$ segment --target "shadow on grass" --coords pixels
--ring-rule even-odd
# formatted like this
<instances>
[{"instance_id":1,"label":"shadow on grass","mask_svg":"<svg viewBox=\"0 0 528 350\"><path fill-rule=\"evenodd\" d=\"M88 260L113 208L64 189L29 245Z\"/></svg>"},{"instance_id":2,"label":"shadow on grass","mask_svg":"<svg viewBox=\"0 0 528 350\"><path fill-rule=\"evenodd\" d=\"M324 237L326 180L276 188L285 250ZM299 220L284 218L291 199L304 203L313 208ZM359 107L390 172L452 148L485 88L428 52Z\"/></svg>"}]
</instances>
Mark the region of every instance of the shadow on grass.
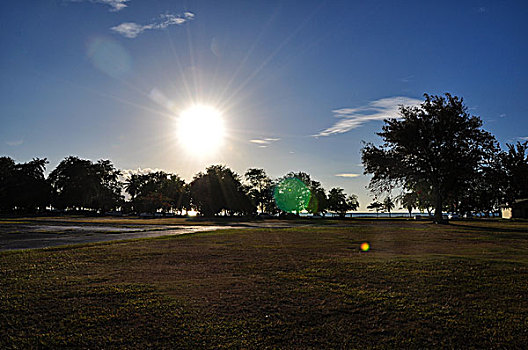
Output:
<instances>
[{"instance_id":1,"label":"shadow on grass","mask_svg":"<svg viewBox=\"0 0 528 350\"><path fill-rule=\"evenodd\" d=\"M450 221L450 225L458 228L465 229L481 233L485 233L489 235L503 238L522 239L528 239L528 228L512 228L500 226L487 226L469 225L451 222Z\"/></svg>"}]
</instances>

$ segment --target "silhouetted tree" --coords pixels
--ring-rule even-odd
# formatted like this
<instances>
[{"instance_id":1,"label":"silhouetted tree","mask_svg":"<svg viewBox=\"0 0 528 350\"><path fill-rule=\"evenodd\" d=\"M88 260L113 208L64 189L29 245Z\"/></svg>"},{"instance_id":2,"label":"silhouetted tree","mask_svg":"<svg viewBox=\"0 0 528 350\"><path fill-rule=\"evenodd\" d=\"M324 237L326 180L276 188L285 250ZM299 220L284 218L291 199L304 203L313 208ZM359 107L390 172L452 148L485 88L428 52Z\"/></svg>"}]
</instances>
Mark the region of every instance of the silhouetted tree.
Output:
<instances>
[{"instance_id":1,"label":"silhouetted tree","mask_svg":"<svg viewBox=\"0 0 528 350\"><path fill-rule=\"evenodd\" d=\"M502 163L505 171L504 178L501 180L504 182L505 198L505 202L510 205L514 203L515 200L528 198L528 141L522 143L518 142L515 144L507 144L508 150L502 156Z\"/></svg>"},{"instance_id":2,"label":"silhouetted tree","mask_svg":"<svg viewBox=\"0 0 528 350\"><path fill-rule=\"evenodd\" d=\"M374 201L368 205L367 208L367 209L371 210L375 210L376 212L377 218L379 215L379 211L380 211L384 208L384 204L380 202L376 201Z\"/></svg>"},{"instance_id":3,"label":"silhouetted tree","mask_svg":"<svg viewBox=\"0 0 528 350\"><path fill-rule=\"evenodd\" d=\"M357 196L351 195L347 197L342 188L333 188L329 191L328 200L328 209L333 212L337 213L341 217L345 217L347 212L353 210L357 210L359 206Z\"/></svg>"},{"instance_id":4,"label":"silhouetted tree","mask_svg":"<svg viewBox=\"0 0 528 350\"><path fill-rule=\"evenodd\" d=\"M308 173L302 172L291 172L284 176L283 179L290 178L297 178L306 186L310 193L310 198L307 205L304 209L313 214L325 213L327 209L328 205L327 198L325 191L320 182L311 179L311 177Z\"/></svg>"},{"instance_id":5,"label":"silhouetted tree","mask_svg":"<svg viewBox=\"0 0 528 350\"><path fill-rule=\"evenodd\" d=\"M313 214L327 213L328 205L328 199L324 189L319 181L312 180L309 187L311 194L310 200L308 204L307 211Z\"/></svg>"},{"instance_id":6,"label":"silhouetted tree","mask_svg":"<svg viewBox=\"0 0 528 350\"><path fill-rule=\"evenodd\" d=\"M352 194L347 197L347 203L349 207L348 211L349 210L352 211L356 211L359 207L360 204L357 195L353 194Z\"/></svg>"},{"instance_id":7,"label":"silhouetted tree","mask_svg":"<svg viewBox=\"0 0 528 350\"><path fill-rule=\"evenodd\" d=\"M98 162L93 164L94 177L98 179L95 197L92 207L99 210L103 213L111 209L114 209L123 203L123 196L121 195L122 189L122 183L118 180L121 174L120 170L116 169L110 160L99 160Z\"/></svg>"},{"instance_id":8,"label":"silhouetted tree","mask_svg":"<svg viewBox=\"0 0 528 350\"><path fill-rule=\"evenodd\" d=\"M14 206L14 190L13 192L15 176L14 178L15 162L12 158L4 156L5 157L0 157L0 212L8 212L12 210Z\"/></svg>"},{"instance_id":9,"label":"silhouetted tree","mask_svg":"<svg viewBox=\"0 0 528 350\"><path fill-rule=\"evenodd\" d=\"M391 212L393 208L394 210L395 205L390 196L388 196L384 199L383 204L383 208L389 213L389 217L391 217Z\"/></svg>"},{"instance_id":10,"label":"silhouetted tree","mask_svg":"<svg viewBox=\"0 0 528 350\"><path fill-rule=\"evenodd\" d=\"M386 119L382 131L377 134L383 138L384 143L380 148L368 142L362 150L362 159L366 174L373 174L369 187L375 192L387 191L396 186L410 188L418 184L430 190L434 203L436 222L443 222L442 210L448 198L458 196L467 184L467 180L473 178L487 149L493 148L496 142L491 134L481 129L482 121L477 117L469 115L462 99L447 94L443 96L432 96L425 94L425 101L418 107L400 106L400 119Z\"/></svg>"},{"instance_id":11,"label":"silhouetted tree","mask_svg":"<svg viewBox=\"0 0 528 350\"><path fill-rule=\"evenodd\" d=\"M125 180L125 190L131 197L131 201L134 202L139 192L141 186L143 182L143 177L142 179L141 174L130 174L127 180Z\"/></svg>"},{"instance_id":12,"label":"silhouetted tree","mask_svg":"<svg viewBox=\"0 0 528 350\"><path fill-rule=\"evenodd\" d=\"M263 169L251 168L246 171L244 176L249 185L248 190L248 194L258 211L273 214L276 209L273 197L273 182L267 175Z\"/></svg>"},{"instance_id":13,"label":"silhouetted tree","mask_svg":"<svg viewBox=\"0 0 528 350\"><path fill-rule=\"evenodd\" d=\"M73 209L88 209L97 210L103 213L108 210L118 207L121 203L122 199L121 192L121 185L118 179L120 173L109 160L101 160L96 163L73 156L64 159L49 175L49 180L53 189L53 205L58 208L64 209L68 208Z\"/></svg>"},{"instance_id":14,"label":"silhouetted tree","mask_svg":"<svg viewBox=\"0 0 528 350\"><path fill-rule=\"evenodd\" d=\"M413 216L412 215L412 211L413 209L418 207L418 197L416 193L414 192L407 192L409 193L402 194L398 199L400 202L403 208L407 209L409 213L409 217Z\"/></svg>"},{"instance_id":15,"label":"silhouetted tree","mask_svg":"<svg viewBox=\"0 0 528 350\"><path fill-rule=\"evenodd\" d=\"M467 180L467 187L449 204L448 211L458 213L462 215L472 213L482 213L486 216L499 210L499 206L504 203L505 196L505 192L507 185L507 177L503 163L503 158L504 152L501 151L497 145L494 149L489 149L487 153L483 158L475 172L473 177Z\"/></svg>"},{"instance_id":16,"label":"silhouetted tree","mask_svg":"<svg viewBox=\"0 0 528 350\"><path fill-rule=\"evenodd\" d=\"M256 207L252 204L250 199L246 192L246 188L242 184L239 176L230 169L224 166L214 165L207 168L205 173L200 172L194 176L193 180L190 184L190 188L192 205L204 216L213 216L223 211L230 215L235 214L243 214L248 215L256 212Z\"/></svg>"},{"instance_id":17,"label":"silhouetted tree","mask_svg":"<svg viewBox=\"0 0 528 350\"><path fill-rule=\"evenodd\" d=\"M36 158L29 162L25 163L17 163L12 159L8 157L0 157L0 212L10 212L14 210L24 213L33 213L39 210L43 210L49 202L50 198L50 187L45 178L44 174L47 160Z\"/></svg>"},{"instance_id":18,"label":"silhouetted tree","mask_svg":"<svg viewBox=\"0 0 528 350\"><path fill-rule=\"evenodd\" d=\"M159 210L166 212L172 209L181 212L190 209L190 200L189 191L184 180L175 174L171 174L161 171L144 174L131 174L125 183L125 190L131 197L132 208L136 211L153 213Z\"/></svg>"}]
</instances>

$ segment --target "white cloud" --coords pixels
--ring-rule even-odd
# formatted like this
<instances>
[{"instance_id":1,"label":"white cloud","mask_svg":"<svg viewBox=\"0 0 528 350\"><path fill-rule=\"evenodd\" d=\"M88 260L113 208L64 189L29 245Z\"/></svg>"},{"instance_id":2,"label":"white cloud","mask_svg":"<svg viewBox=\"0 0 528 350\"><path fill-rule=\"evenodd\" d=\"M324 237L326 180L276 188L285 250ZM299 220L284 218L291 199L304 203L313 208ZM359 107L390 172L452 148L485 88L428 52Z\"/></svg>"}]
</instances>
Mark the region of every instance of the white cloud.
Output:
<instances>
[{"instance_id":1,"label":"white cloud","mask_svg":"<svg viewBox=\"0 0 528 350\"><path fill-rule=\"evenodd\" d=\"M24 142L23 138L18 140L6 141L5 143L9 146L13 146L11 147L22 145Z\"/></svg>"},{"instance_id":2,"label":"white cloud","mask_svg":"<svg viewBox=\"0 0 528 350\"><path fill-rule=\"evenodd\" d=\"M130 1L131 0L69 0L72 2L81 2L88 1L92 3L95 3L102 4L110 6L110 11L115 12L119 11L127 7L126 3Z\"/></svg>"},{"instance_id":3,"label":"white cloud","mask_svg":"<svg viewBox=\"0 0 528 350\"><path fill-rule=\"evenodd\" d=\"M396 96L372 101L366 105L355 108L344 108L333 110L334 116L339 119L334 125L314 135L315 137L324 136L328 136L347 132L351 130L359 127L365 123L374 120L382 120L388 118L399 118L399 105L412 106L419 105L422 101L417 99L400 96Z\"/></svg>"},{"instance_id":4,"label":"white cloud","mask_svg":"<svg viewBox=\"0 0 528 350\"><path fill-rule=\"evenodd\" d=\"M361 174L351 173L342 173L340 174L339 174L334 175L338 177L353 178L361 176L359 175Z\"/></svg>"},{"instance_id":5,"label":"white cloud","mask_svg":"<svg viewBox=\"0 0 528 350\"><path fill-rule=\"evenodd\" d=\"M128 38L134 38L143 32L147 30L164 29L172 25L180 25L195 18L195 15L190 12L186 12L182 15L165 14L159 15L159 20L152 23L143 25L132 22L126 22L111 28L110 29Z\"/></svg>"},{"instance_id":6,"label":"white cloud","mask_svg":"<svg viewBox=\"0 0 528 350\"><path fill-rule=\"evenodd\" d=\"M526 137L519 137L519 139L526 141L528 141L528 136L524 136Z\"/></svg>"},{"instance_id":7,"label":"white cloud","mask_svg":"<svg viewBox=\"0 0 528 350\"><path fill-rule=\"evenodd\" d=\"M248 141L255 144L256 144L261 148L265 148L269 146L270 144L280 140L279 138L264 138L262 139L253 139Z\"/></svg>"},{"instance_id":8,"label":"white cloud","mask_svg":"<svg viewBox=\"0 0 528 350\"><path fill-rule=\"evenodd\" d=\"M132 22L126 22L112 28L110 29L118 33L119 33L128 38L134 38L145 30L146 30L146 26L142 26Z\"/></svg>"},{"instance_id":9,"label":"white cloud","mask_svg":"<svg viewBox=\"0 0 528 350\"><path fill-rule=\"evenodd\" d=\"M156 168L155 169L149 168L140 168L136 169L127 169L121 170L122 176L125 179L129 179L132 174L136 175L140 175L152 173L160 171L164 171L164 170Z\"/></svg>"},{"instance_id":10,"label":"white cloud","mask_svg":"<svg viewBox=\"0 0 528 350\"><path fill-rule=\"evenodd\" d=\"M123 9L127 7L126 3L130 0L95 0L94 2L100 3L108 5L112 8L111 11L118 11Z\"/></svg>"}]
</instances>

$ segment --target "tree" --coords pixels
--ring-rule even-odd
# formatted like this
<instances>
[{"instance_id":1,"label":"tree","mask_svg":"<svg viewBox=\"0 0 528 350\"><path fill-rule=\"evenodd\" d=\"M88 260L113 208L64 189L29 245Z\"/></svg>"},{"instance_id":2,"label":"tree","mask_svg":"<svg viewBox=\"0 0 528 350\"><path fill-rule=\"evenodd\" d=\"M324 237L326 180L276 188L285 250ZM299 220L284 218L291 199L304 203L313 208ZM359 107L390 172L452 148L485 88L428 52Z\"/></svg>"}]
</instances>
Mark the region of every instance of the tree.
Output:
<instances>
[{"instance_id":1,"label":"tree","mask_svg":"<svg viewBox=\"0 0 528 350\"><path fill-rule=\"evenodd\" d=\"M312 180L309 186L310 192L311 192L311 196L310 200L308 204L307 211L315 215L322 213L326 213L328 206L328 200L325 191L320 182Z\"/></svg>"},{"instance_id":2,"label":"tree","mask_svg":"<svg viewBox=\"0 0 528 350\"><path fill-rule=\"evenodd\" d=\"M314 214L325 213L327 208L327 197L325 191L320 182L311 179L310 175L304 172L289 172L283 179L291 178L295 178L302 182L306 187L304 190L309 193L309 199L306 205L299 203L299 207L302 211L304 209L310 213ZM304 200L304 191L300 191L300 196L298 196L300 201Z\"/></svg>"},{"instance_id":3,"label":"tree","mask_svg":"<svg viewBox=\"0 0 528 350\"><path fill-rule=\"evenodd\" d=\"M359 207L360 204L358 199L357 195L353 194L347 197L347 202L349 209L347 210L352 211L356 211Z\"/></svg>"},{"instance_id":4,"label":"tree","mask_svg":"<svg viewBox=\"0 0 528 350\"><path fill-rule=\"evenodd\" d=\"M8 157L0 157L0 212L10 212L14 210L21 212L32 213L44 209L49 203L51 190L49 185L45 178L44 174L47 160L36 158L26 163L17 163L12 159Z\"/></svg>"},{"instance_id":5,"label":"tree","mask_svg":"<svg viewBox=\"0 0 528 350\"><path fill-rule=\"evenodd\" d=\"M461 215L473 213L482 213L487 217L491 213L496 213L504 202L505 192L508 182L503 161L504 153L497 147L486 154L484 158L473 177L467 181L467 190L463 192L449 204L448 211L455 212Z\"/></svg>"},{"instance_id":6,"label":"tree","mask_svg":"<svg viewBox=\"0 0 528 350\"><path fill-rule=\"evenodd\" d=\"M110 209L114 209L123 203L123 196L121 195L122 189L122 183L118 180L121 174L120 170L116 169L110 160L100 160L92 165L94 176L96 180L96 190L95 197L92 203L92 207L99 210L103 214Z\"/></svg>"},{"instance_id":7,"label":"tree","mask_svg":"<svg viewBox=\"0 0 528 350\"><path fill-rule=\"evenodd\" d=\"M53 205L58 208L83 209L88 209L97 210L103 213L108 210L116 207L120 205L122 200L121 191L121 184L118 179L121 173L113 165L109 160L101 160L96 163L76 157L72 156L66 158L50 173L49 178L50 183L53 189Z\"/></svg>"},{"instance_id":8,"label":"tree","mask_svg":"<svg viewBox=\"0 0 528 350\"><path fill-rule=\"evenodd\" d=\"M407 209L409 213L409 217L413 216L412 215L412 211L413 209L418 207L418 197L416 193L414 192L409 192L404 194L403 194L398 198L403 208Z\"/></svg>"},{"instance_id":9,"label":"tree","mask_svg":"<svg viewBox=\"0 0 528 350\"><path fill-rule=\"evenodd\" d=\"M430 191L434 204L436 222L443 222L442 210L448 199L457 197L466 189L468 180L473 178L487 150L495 147L496 141L491 134L481 129L482 123L480 118L469 115L462 99L446 93L445 97L425 95L425 101L418 107L400 106L400 119L385 119L382 132L378 133L385 142L380 148L368 142L362 150L362 159L365 169L365 174L374 174L369 185L372 191L380 193L398 186L409 188L419 185Z\"/></svg>"},{"instance_id":10,"label":"tree","mask_svg":"<svg viewBox=\"0 0 528 350\"><path fill-rule=\"evenodd\" d=\"M342 188L333 188L329 191L328 200L328 209L336 213L341 217L345 217L346 213L351 210L355 210L359 207L359 203L356 195L351 195L347 197Z\"/></svg>"},{"instance_id":11,"label":"tree","mask_svg":"<svg viewBox=\"0 0 528 350\"><path fill-rule=\"evenodd\" d=\"M275 205L273 198L273 184L272 180L268 177L264 169L251 168L246 171L244 176L246 180L249 184L248 194L251 199L253 203L261 213L273 213Z\"/></svg>"},{"instance_id":12,"label":"tree","mask_svg":"<svg viewBox=\"0 0 528 350\"><path fill-rule=\"evenodd\" d=\"M190 194L188 186L185 183L185 181L175 174L168 174L167 178L163 181L162 192L168 199L169 204L171 209L179 211L181 214L185 210L190 210Z\"/></svg>"},{"instance_id":13,"label":"tree","mask_svg":"<svg viewBox=\"0 0 528 350\"><path fill-rule=\"evenodd\" d=\"M515 200L520 199L528 198L528 141L522 143L518 142L515 144L507 144L508 149L507 152L502 155L502 160L503 168L505 171L503 180L505 183L505 202L511 206Z\"/></svg>"},{"instance_id":14,"label":"tree","mask_svg":"<svg viewBox=\"0 0 528 350\"><path fill-rule=\"evenodd\" d=\"M389 213L389 217L391 217L391 212L393 208L394 210L395 205L390 196L388 196L384 199L383 204L383 208Z\"/></svg>"},{"instance_id":15,"label":"tree","mask_svg":"<svg viewBox=\"0 0 528 350\"><path fill-rule=\"evenodd\" d=\"M191 198L193 206L204 216L213 216L223 211L229 215L238 214L250 215L256 212L256 207L252 204L250 199L246 192L246 188L242 184L239 176L230 169L224 166L218 165L214 165L207 168L205 173L199 172L193 179L190 185Z\"/></svg>"},{"instance_id":16,"label":"tree","mask_svg":"<svg viewBox=\"0 0 528 350\"><path fill-rule=\"evenodd\" d=\"M14 200L15 194L13 190L15 177L14 176L15 166L15 162L12 158L8 157L0 157L0 212L8 212L12 210L14 206Z\"/></svg>"},{"instance_id":17,"label":"tree","mask_svg":"<svg viewBox=\"0 0 528 350\"><path fill-rule=\"evenodd\" d=\"M134 202L140 190L143 180L141 174L130 174L128 178L125 182L125 190L131 197L131 201Z\"/></svg>"},{"instance_id":18,"label":"tree","mask_svg":"<svg viewBox=\"0 0 528 350\"><path fill-rule=\"evenodd\" d=\"M375 210L378 218L379 212L379 211L383 209L384 205L383 203L377 201L373 201L372 203L367 206L367 209L371 210Z\"/></svg>"},{"instance_id":19,"label":"tree","mask_svg":"<svg viewBox=\"0 0 528 350\"><path fill-rule=\"evenodd\" d=\"M189 190L186 185L184 180L175 174L171 174L161 171L144 174L131 174L125 184L125 189L130 195L133 208L137 211L152 213L161 210L164 212L175 210L181 212L185 209L190 210L190 199Z\"/></svg>"}]
</instances>

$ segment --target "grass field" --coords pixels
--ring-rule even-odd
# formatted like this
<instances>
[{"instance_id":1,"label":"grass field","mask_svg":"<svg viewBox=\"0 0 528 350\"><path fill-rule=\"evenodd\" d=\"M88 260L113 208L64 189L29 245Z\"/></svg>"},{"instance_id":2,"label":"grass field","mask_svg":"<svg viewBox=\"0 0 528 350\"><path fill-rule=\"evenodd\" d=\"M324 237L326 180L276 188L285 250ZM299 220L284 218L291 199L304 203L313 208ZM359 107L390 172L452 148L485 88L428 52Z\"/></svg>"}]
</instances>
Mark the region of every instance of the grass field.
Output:
<instances>
[{"instance_id":1,"label":"grass field","mask_svg":"<svg viewBox=\"0 0 528 350\"><path fill-rule=\"evenodd\" d=\"M0 348L283 348L524 348L528 342L528 222L459 222L449 225L435 225L428 222L350 220L345 226L298 227L283 229L238 229L172 237L39 250L0 252ZM360 243L369 241L372 249L365 253L359 250Z\"/></svg>"}]
</instances>

